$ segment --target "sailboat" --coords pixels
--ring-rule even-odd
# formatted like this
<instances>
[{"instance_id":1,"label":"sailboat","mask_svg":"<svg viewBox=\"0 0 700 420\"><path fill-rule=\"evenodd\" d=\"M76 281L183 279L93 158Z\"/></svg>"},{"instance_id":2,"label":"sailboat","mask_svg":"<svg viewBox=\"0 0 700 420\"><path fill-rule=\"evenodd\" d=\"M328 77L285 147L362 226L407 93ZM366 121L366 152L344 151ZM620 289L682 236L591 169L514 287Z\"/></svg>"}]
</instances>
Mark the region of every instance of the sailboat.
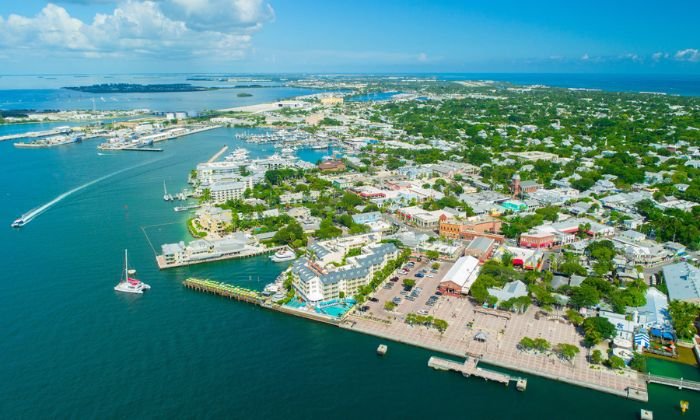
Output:
<instances>
[{"instance_id":1,"label":"sailboat","mask_svg":"<svg viewBox=\"0 0 700 420\"><path fill-rule=\"evenodd\" d=\"M150 286L131 276L135 274L135 270L128 268L128 253L125 248L125 260L124 269L120 281L114 288L115 292L116 291L127 293L133 293L142 294L144 290L149 290Z\"/></svg>"}]
</instances>

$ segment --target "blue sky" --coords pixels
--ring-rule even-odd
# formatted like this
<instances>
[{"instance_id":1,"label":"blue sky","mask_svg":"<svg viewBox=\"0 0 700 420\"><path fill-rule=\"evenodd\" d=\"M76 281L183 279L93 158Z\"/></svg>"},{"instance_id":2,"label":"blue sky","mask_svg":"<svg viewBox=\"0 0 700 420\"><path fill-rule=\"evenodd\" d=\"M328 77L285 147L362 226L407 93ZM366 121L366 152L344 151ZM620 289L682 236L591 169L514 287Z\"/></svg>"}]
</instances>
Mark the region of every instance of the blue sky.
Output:
<instances>
[{"instance_id":1,"label":"blue sky","mask_svg":"<svg viewBox=\"0 0 700 420\"><path fill-rule=\"evenodd\" d=\"M307 0L53 0L0 1L0 73L219 72L578 72L601 73L669 73L700 74L700 1L591 1L579 2L547 1L515 1Z\"/></svg>"}]
</instances>

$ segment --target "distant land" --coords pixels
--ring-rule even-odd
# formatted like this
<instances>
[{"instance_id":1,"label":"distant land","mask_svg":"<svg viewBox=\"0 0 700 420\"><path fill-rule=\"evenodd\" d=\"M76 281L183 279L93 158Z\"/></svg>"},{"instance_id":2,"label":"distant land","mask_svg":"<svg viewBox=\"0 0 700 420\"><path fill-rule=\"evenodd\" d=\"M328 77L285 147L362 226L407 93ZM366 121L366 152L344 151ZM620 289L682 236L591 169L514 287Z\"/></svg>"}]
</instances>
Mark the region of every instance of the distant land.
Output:
<instances>
[{"instance_id":1,"label":"distant land","mask_svg":"<svg viewBox=\"0 0 700 420\"><path fill-rule=\"evenodd\" d=\"M191 92L217 90L221 88L211 87L196 86L189 84L151 84L147 85L123 83L117 83L115 84L100 84L85 86L64 87L64 89L90 93L152 93L175 92Z\"/></svg>"},{"instance_id":2,"label":"distant land","mask_svg":"<svg viewBox=\"0 0 700 420\"><path fill-rule=\"evenodd\" d=\"M253 95L249 93L243 92L237 94L237 97L252 97Z\"/></svg>"}]
</instances>

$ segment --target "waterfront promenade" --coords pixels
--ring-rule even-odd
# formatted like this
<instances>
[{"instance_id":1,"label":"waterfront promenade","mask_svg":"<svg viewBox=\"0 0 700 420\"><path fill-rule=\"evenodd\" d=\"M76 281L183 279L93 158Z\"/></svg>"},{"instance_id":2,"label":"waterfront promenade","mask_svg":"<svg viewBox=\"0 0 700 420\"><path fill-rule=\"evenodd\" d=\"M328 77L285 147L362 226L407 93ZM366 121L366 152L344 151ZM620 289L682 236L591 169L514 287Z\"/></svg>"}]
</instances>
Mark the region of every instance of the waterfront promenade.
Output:
<instances>
[{"instance_id":1,"label":"waterfront promenade","mask_svg":"<svg viewBox=\"0 0 700 420\"><path fill-rule=\"evenodd\" d=\"M532 374L641 401L648 401L647 387L644 377L634 372L619 372L596 366L591 366L586 360L585 348L571 362L562 360L553 354L538 354L519 350L517 345L523 336L544 338L554 345L562 342L581 346L581 338L573 326L559 322L535 318L536 308L532 307L524 314L512 314L510 319L481 312L467 299L450 298L449 304L436 309L435 317L447 320L449 326L443 334L423 326L412 326L406 323L395 313L382 319L351 314L340 327L460 357L470 356L479 358L483 363ZM484 343L473 339L476 332L487 332L489 337Z\"/></svg>"}]
</instances>

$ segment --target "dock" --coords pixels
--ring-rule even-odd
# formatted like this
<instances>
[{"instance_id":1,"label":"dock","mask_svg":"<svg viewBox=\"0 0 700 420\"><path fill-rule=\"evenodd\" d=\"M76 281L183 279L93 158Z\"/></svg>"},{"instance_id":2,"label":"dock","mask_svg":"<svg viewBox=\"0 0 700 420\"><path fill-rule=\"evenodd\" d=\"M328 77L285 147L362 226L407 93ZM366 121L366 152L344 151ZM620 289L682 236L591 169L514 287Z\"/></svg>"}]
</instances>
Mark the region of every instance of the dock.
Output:
<instances>
[{"instance_id":1,"label":"dock","mask_svg":"<svg viewBox=\"0 0 700 420\"><path fill-rule=\"evenodd\" d=\"M286 245L285 245L266 248L258 247L251 247L242 251L236 251L232 253L206 258L179 261L168 263L163 255L157 255L155 259L160 270L185 266L232 259L237 259L253 257L273 253L281 249L286 248Z\"/></svg>"},{"instance_id":2,"label":"dock","mask_svg":"<svg viewBox=\"0 0 700 420\"><path fill-rule=\"evenodd\" d=\"M667 377L651 374L646 374L646 382L670 386L678 388L680 390L685 389L689 390L700 391L700 382L692 381L681 378L680 379L676 378Z\"/></svg>"},{"instance_id":3,"label":"dock","mask_svg":"<svg viewBox=\"0 0 700 420\"><path fill-rule=\"evenodd\" d=\"M130 151L134 151L153 152L162 152L163 150L162 148L142 147L127 147L119 149L116 150Z\"/></svg>"},{"instance_id":4,"label":"dock","mask_svg":"<svg viewBox=\"0 0 700 420\"><path fill-rule=\"evenodd\" d=\"M214 294L231 299L248 302L259 305L263 302L264 298L259 292L252 290L224 283L210 280L195 278L188 278L183 283L184 286L191 289L202 292Z\"/></svg>"},{"instance_id":5,"label":"dock","mask_svg":"<svg viewBox=\"0 0 700 420\"><path fill-rule=\"evenodd\" d=\"M376 350L378 355L383 356L387 353L388 349L388 346L384 344L380 344Z\"/></svg>"},{"instance_id":6,"label":"dock","mask_svg":"<svg viewBox=\"0 0 700 420\"><path fill-rule=\"evenodd\" d=\"M527 385L526 379L522 378L515 378L503 373L477 367L479 360L474 357L469 357L462 363L433 356L428 360L428 366L436 370L451 371L455 371L461 373L466 377L474 376L482 378L486 380L501 383L508 386L511 381L515 381L519 390L525 390Z\"/></svg>"},{"instance_id":7,"label":"dock","mask_svg":"<svg viewBox=\"0 0 700 420\"><path fill-rule=\"evenodd\" d=\"M228 150L228 146L226 145L225 145L214 155L207 161L207 163L211 163L217 160Z\"/></svg>"}]
</instances>

